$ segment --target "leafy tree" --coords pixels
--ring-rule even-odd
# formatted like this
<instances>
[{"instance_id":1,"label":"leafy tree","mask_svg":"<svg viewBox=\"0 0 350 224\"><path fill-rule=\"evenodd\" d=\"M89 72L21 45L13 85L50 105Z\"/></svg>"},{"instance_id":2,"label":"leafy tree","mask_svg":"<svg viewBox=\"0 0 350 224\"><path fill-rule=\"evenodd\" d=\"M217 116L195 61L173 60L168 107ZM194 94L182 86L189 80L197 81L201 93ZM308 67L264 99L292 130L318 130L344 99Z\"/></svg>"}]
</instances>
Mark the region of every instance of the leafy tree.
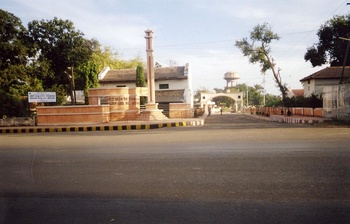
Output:
<instances>
[{"instance_id":1,"label":"leafy tree","mask_svg":"<svg viewBox=\"0 0 350 224\"><path fill-rule=\"evenodd\" d=\"M270 54L271 51L270 44L273 40L279 40L279 36L271 31L271 29L266 22L262 25L258 25L253 28L253 31L250 32L250 41L248 38L244 38L240 41L236 41L235 46L239 48L242 51L243 55L249 57L249 61L254 64L259 62L261 66L261 72L265 74L267 70L271 70L273 74L276 83L281 93L282 97L282 101L283 103L287 95L287 90L286 85L282 83L280 72L280 68L276 69L276 65L273 58Z\"/></svg>"},{"instance_id":2,"label":"leafy tree","mask_svg":"<svg viewBox=\"0 0 350 224\"><path fill-rule=\"evenodd\" d=\"M253 105L255 106L262 105L263 99L263 87L260 85L255 85L252 87L245 84L238 84L234 87L230 87L230 92L235 93L241 92L246 96L246 95L248 91L248 105ZM243 104L246 105L247 103L247 97L243 97Z\"/></svg>"},{"instance_id":3,"label":"leafy tree","mask_svg":"<svg viewBox=\"0 0 350 224\"><path fill-rule=\"evenodd\" d=\"M251 105L258 106L263 104L263 97L262 93L263 87L259 85L254 85L254 87L249 87L248 93L249 97L248 96L249 104Z\"/></svg>"},{"instance_id":4,"label":"leafy tree","mask_svg":"<svg viewBox=\"0 0 350 224\"><path fill-rule=\"evenodd\" d=\"M288 96L287 100L286 107L305 107L318 108L322 108L323 106L323 100L322 95L318 95L312 94L311 95L307 97L301 96L294 96L290 98Z\"/></svg>"},{"instance_id":5,"label":"leafy tree","mask_svg":"<svg viewBox=\"0 0 350 224\"><path fill-rule=\"evenodd\" d=\"M271 94L266 94L265 97L265 102L266 100L265 106L269 107L276 106L281 106L282 104L282 100L280 96L278 96Z\"/></svg>"},{"instance_id":6,"label":"leafy tree","mask_svg":"<svg viewBox=\"0 0 350 224\"><path fill-rule=\"evenodd\" d=\"M144 68L142 64L139 64L136 69L136 87L145 87L146 85L145 77L144 72ZM147 101L147 97L143 96L141 96L140 99L140 104L144 106Z\"/></svg>"},{"instance_id":7,"label":"leafy tree","mask_svg":"<svg viewBox=\"0 0 350 224\"><path fill-rule=\"evenodd\" d=\"M98 72L104 70L102 69L108 66L112 69L119 69L136 68L138 64L142 63L142 59L139 57L134 58L136 59L128 60L120 60L119 57L118 53L113 51L110 47L102 47L98 42L95 46L92 56L92 61L96 64ZM97 42L96 40L95 43Z\"/></svg>"},{"instance_id":8,"label":"leafy tree","mask_svg":"<svg viewBox=\"0 0 350 224\"><path fill-rule=\"evenodd\" d=\"M0 86L0 115L15 116L23 116L28 115L27 107L27 100L26 98L28 91L34 91L41 90L41 82L34 76L30 76L34 73L32 67L28 66L28 59L32 54L30 42L28 42L27 31L23 26L20 19L8 12L0 9Z\"/></svg>"},{"instance_id":9,"label":"leafy tree","mask_svg":"<svg viewBox=\"0 0 350 224\"><path fill-rule=\"evenodd\" d=\"M96 88L98 85L98 73L101 72L97 70L97 65L91 60L89 60L89 61L79 66L76 73L78 82L76 84L76 88L84 91L85 98L85 102L87 105L88 101L88 89L91 88Z\"/></svg>"},{"instance_id":10,"label":"leafy tree","mask_svg":"<svg viewBox=\"0 0 350 224\"><path fill-rule=\"evenodd\" d=\"M350 14L342 16L335 16L331 19L321 26L317 33L319 40L319 42L308 48L304 58L306 61L310 61L313 67L320 66L329 62L331 66L339 66L343 65L344 60L345 52L348 42L338 38L341 37L349 38L350 34ZM350 57L348 57L345 65L350 65Z\"/></svg>"},{"instance_id":11,"label":"leafy tree","mask_svg":"<svg viewBox=\"0 0 350 224\"><path fill-rule=\"evenodd\" d=\"M1 50L0 59L0 71L12 65L21 65L26 64L27 60L28 52L29 49L25 42L26 38L26 34L27 32L20 19L12 14L6 11L0 9L0 52Z\"/></svg>"},{"instance_id":12,"label":"leafy tree","mask_svg":"<svg viewBox=\"0 0 350 224\"><path fill-rule=\"evenodd\" d=\"M146 85L146 83L144 73L144 68L142 64L139 64L136 69L136 87L145 87Z\"/></svg>"},{"instance_id":13,"label":"leafy tree","mask_svg":"<svg viewBox=\"0 0 350 224\"><path fill-rule=\"evenodd\" d=\"M55 18L52 20L31 21L28 25L29 34L37 52L37 60L46 64L51 72L45 74L41 74L41 78L45 89L52 88L55 84L59 90L64 89L66 93L70 92L71 97L73 100L73 88L71 88L74 80L68 75L67 70L68 67L76 67L77 68L87 62L91 56L94 42L83 38L83 33L78 30L76 31L72 21L67 20L63 20Z\"/></svg>"}]
</instances>

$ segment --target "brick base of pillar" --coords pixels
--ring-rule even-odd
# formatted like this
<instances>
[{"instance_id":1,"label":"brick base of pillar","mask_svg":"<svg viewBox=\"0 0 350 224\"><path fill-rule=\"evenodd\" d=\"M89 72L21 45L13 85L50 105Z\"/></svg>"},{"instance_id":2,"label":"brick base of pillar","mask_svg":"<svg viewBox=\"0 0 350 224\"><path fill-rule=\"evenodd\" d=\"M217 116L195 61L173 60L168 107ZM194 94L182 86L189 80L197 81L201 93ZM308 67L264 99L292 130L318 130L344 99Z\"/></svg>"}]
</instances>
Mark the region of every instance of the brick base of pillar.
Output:
<instances>
[{"instance_id":1,"label":"brick base of pillar","mask_svg":"<svg viewBox=\"0 0 350 224\"><path fill-rule=\"evenodd\" d=\"M153 121L164 120L168 120L168 118L161 112L164 110L159 110L158 107L158 103L154 103L156 104L146 104L146 110L142 111L140 114L140 115L137 120L142 121Z\"/></svg>"}]
</instances>

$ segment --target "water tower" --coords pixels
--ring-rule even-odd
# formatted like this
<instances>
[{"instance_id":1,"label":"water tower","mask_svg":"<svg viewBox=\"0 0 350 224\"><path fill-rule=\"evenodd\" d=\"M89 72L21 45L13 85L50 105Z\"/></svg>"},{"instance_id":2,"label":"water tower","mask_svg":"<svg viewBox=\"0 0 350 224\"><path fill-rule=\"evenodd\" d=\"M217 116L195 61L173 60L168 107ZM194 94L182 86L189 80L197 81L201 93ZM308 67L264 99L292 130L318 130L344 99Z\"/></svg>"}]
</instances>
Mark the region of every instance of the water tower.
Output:
<instances>
[{"instance_id":1,"label":"water tower","mask_svg":"<svg viewBox=\"0 0 350 224\"><path fill-rule=\"evenodd\" d=\"M240 79L240 77L238 73L234 72L227 72L226 74L225 72L224 79L225 79L227 83L226 87L229 87L229 82L231 85L231 87L233 87L233 83L236 82L234 81Z\"/></svg>"}]
</instances>

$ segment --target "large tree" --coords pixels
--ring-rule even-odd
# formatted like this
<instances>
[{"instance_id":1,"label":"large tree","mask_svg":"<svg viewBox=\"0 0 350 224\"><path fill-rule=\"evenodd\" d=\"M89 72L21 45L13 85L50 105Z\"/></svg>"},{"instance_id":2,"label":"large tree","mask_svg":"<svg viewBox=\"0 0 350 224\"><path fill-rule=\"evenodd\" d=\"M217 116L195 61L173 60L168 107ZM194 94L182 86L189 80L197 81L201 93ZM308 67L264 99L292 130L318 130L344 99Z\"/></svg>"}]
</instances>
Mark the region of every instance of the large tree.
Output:
<instances>
[{"instance_id":1,"label":"large tree","mask_svg":"<svg viewBox=\"0 0 350 224\"><path fill-rule=\"evenodd\" d=\"M279 40L279 36L273 32L268 24L264 23L263 25L258 25L253 28L253 31L250 32L250 38L243 38L242 40L236 41L235 46L239 48L242 51L243 55L248 57L250 62L254 64L259 63L261 67L261 72L265 74L267 70L271 70L273 74L276 83L281 93L283 103L287 95L287 90L286 86L282 81L279 68L277 68L273 58L270 54L271 51L270 44L273 40Z\"/></svg>"},{"instance_id":2,"label":"large tree","mask_svg":"<svg viewBox=\"0 0 350 224\"><path fill-rule=\"evenodd\" d=\"M29 23L28 26L29 35L37 51L37 59L40 64L43 63L48 66L49 70L47 73L41 73L41 77L45 89L51 89L55 88L59 95L70 93L73 100L74 98L74 68L78 68L87 63L91 57L95 43L84 38L84 34L80 31L75 29L73 22L55 18L52 20L43 20L39 21L35 20ZM59 90L64 90L63 92Z\"/></svg>"},{"instance_id":3,"label":"large tree","mask_svg":"<svg viewBox=\"0 0 350 224\"><path fill-rule=\"evenodd\" d=\"M0 115L15 116L24 116L28 115L27 108L27 101L25 97L28 91L36 91L41 90L41 82L34 76L32 76L33 72L32 67L27 65L30 63L28 59L32 54L30 42L28 42L27 31L22 24L21 20L11 13L0 9Z\"/></svg>"},{"instance_id":4,"label":"large tree","mask_svg":"<svg viewBox=\"0 0 350 224\"><path fill-rule=\"evenodd\" d=\"M331 19L321 26L317 33L319 40L319 42L308 48L304 58L306 61L310 61L313 67L323 65L329 62L331 66L339 66L343 65L344 60L345 52L348 42L341 39L339 37L350 38L350 14L342 16L335 16ZM350 65L350 57L347 57L346 65Z\"/></svg>"}]
</instances>

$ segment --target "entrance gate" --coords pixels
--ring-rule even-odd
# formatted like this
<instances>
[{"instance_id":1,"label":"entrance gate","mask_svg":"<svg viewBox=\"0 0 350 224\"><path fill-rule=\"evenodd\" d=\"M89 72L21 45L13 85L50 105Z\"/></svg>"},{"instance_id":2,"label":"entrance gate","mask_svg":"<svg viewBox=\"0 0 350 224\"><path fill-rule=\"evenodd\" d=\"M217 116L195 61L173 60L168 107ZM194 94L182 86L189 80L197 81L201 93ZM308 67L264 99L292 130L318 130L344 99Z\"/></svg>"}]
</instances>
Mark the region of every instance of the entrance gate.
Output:
<instances>
[{"instance_id":1,"label":"entrance gate","mask_svg":"<svg viewBox=\"0 0 350 224\"><path fill-rule=\"evenodd\" d=\"M208 113L208 101L213 99L214 98L224 96L224 97L228 97L236 101L235 102L234 108L236 112L240 112L242 110L243 106L243 95L240 91L240 93L201 93L201 98L200 103L202 108L205 107L205 112Z\"/></svg>"}]
</instances>

